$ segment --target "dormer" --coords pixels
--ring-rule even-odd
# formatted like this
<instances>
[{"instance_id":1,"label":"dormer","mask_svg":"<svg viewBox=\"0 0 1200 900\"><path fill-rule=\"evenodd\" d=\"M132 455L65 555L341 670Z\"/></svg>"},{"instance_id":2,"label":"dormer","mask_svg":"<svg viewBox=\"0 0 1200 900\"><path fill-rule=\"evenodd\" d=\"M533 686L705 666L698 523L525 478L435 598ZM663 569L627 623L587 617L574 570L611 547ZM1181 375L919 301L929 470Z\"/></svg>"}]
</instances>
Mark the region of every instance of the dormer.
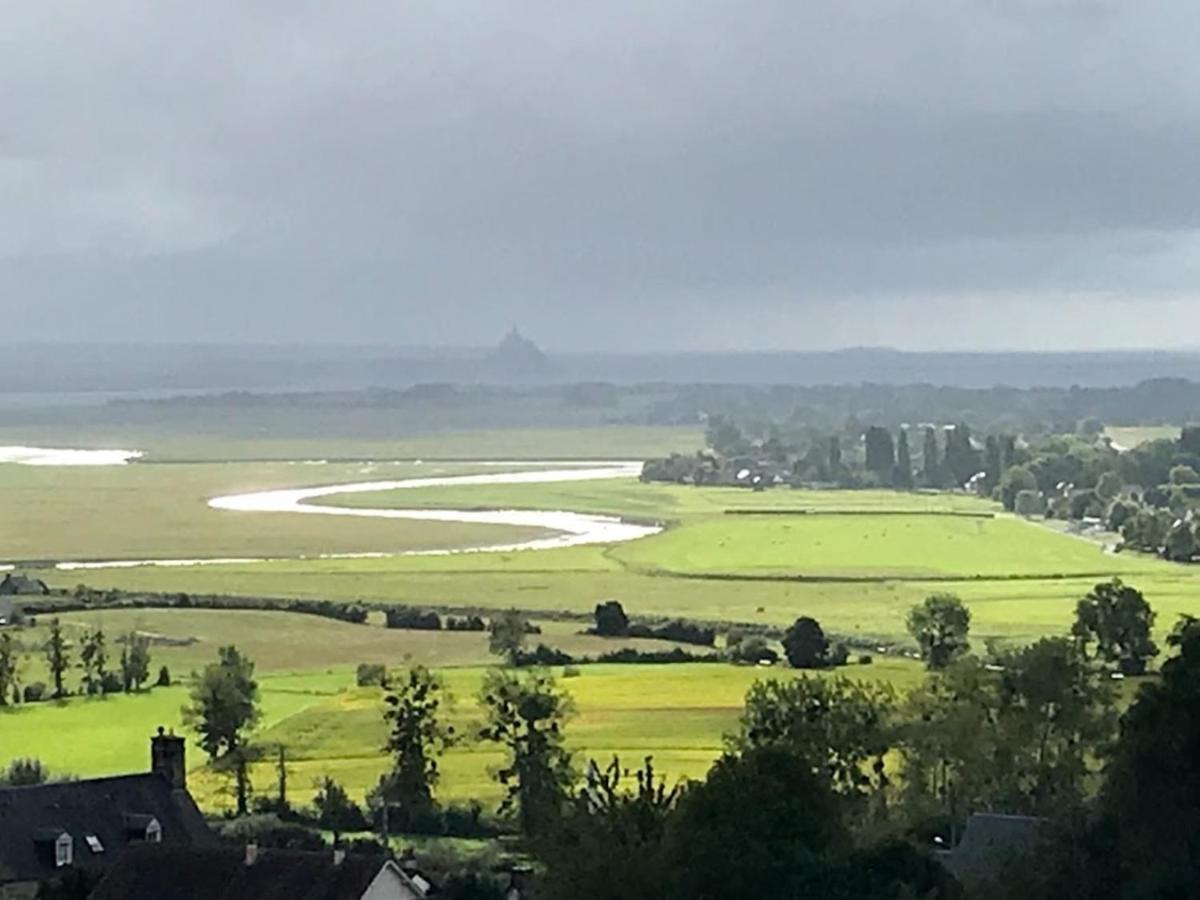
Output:
<instances>
[{"instance_id":1,"label":"dormer","mask_svg":"<svg viewBox=\"0 0 1200 900\"><path fill-rule=\"evenodd\" d=\"M123 817L125 830L127 838L132 841L144 841L150 843L162 843L162 826L157 818L148 814L136 814L126 813Z\"/></svg>"},{"instance_id":2,"label":"dormer","mask_svg":"<svg viewBox=\"0 0 1200 900\"><path fill-rule=\"evenodd\" d=\"M58 827L38 828L34 833L33 838L36 845L45 853L52 854L55 867L60 868L71 866L74 858L73 847L73 840L70 834L63 829Z\"/></svg>"}]
</instances>

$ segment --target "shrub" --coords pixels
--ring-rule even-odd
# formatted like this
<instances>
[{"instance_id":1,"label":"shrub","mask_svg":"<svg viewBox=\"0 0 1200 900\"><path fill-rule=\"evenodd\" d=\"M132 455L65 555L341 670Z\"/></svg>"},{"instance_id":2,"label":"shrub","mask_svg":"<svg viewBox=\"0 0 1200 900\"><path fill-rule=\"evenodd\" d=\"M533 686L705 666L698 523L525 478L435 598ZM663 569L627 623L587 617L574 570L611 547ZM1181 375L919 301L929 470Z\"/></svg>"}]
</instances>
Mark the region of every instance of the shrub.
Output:
<instances>
[{"instance_id":1,"label":"shrub","mask_svg":"<svg viewBox=\"0 0 1200 900\"><path fill-rule=\"evenodd\" d=\"M702 646L714 646L716 637L714 628L697 625L680 620L675 620L660 626L652 626L641 624L630 625L627 630L628 636L638 638L665 640Z\"/></svg>"},{"instance_id":2,"label":"shrub","mask_svg":"<svg viewBox=\"0 0 1200 900\"><path fill-rule=\"evenodd\" d=\"M569 678L577 677L581 675L581 671L577 665L568 665L563 668L562 677Z\"/></svg>"},{"instance_id":3,"label":"shrub","mask_svg":"<svg viewBox=\"0 0 1200 900\"><path fill-rule=\"evenodd\" d=\"M377 686L383 686L387 676L387 665L376 663L360 663L356 668L356 683L358 687Z\"/></svg>"},{"instance_id":4,"label":"shrub","mask_svg":"<svg viewBox=\"0 0 1200 900\"><path fill-rule=\"evenodd\" d=\"M533 651L520 650L514 655L513 664L519 667L534 666L563 666L572 664L576 661L571 655L552 647L539 643Z\"/></svg>"},{"instance_id":5,"label":"shrub","mask_svg":"<svg viewBox=\"0 0 1200 900\"><path fill-rule=\"evenodd\" d=\"M385 610L386 627L396 629L425 630L442 630L442 620L436 612L406 607L396 607Z\"/></svg>"},{"instance_id":6,"label":"shrub","mask_svg":"<svg viewBox=\"0 0 1200 900\"><path fill-rule=\"evenodd\" d=\"M0 784L11 786L28 786L42 784L49 780L49 771L39 758L17 758L12 761L0 777Z\"/></svg>"},{"instance_id":7,"label":"shrub","mask_svg":"<svg viewBox=\"0 0 1200 900\"><path fill-rule=\"evenodd\" d=\"M254 843L264 848L299 850L320 850L325 848L325 842L320 833L298 823L286 822L275 815L253 815L237 818L221 824L218 829L219 837L228 842L238 844Z\"/></svg>"},{"instance_id":8,"label":"shrub","mask_svg":"<svg viewBox=\"0 0 1200 900\"><path fill-rule=\"evenodd\" d=\"M47 692L47 686L42 682L38 681L25 685L22 695L24 702L28 703L41 702L46 698Z\"/></svg>"},{"instance_id":9,"label":"shrub","mask_svg":"<svg viewBox=\"0 0 1200 900\"><path fill-rule=\"evenodd\" d=\"M172 683L170 671L166 665L163 665L160 669L155 684L156 686L165 687L169 687Z\"/></svg>"},{"instance_id":10,"label":"shrub","mask_svg":"<svg viewBox=\"0 0 1200 900\"><path fill-rule=\"evenodd\" d=\"M861 665L868 665L872 664L873 660L872 656L868 654L863 654L858 657L857 662Z\"/></svg>"},{"instance_id":11,"label":"shrub","mask_svg":"<svg viewBox=\"0 0 1200 900\"><path fill-rule=\"evenodd\" d=\"M667 651L641 651L631 648L624 648L603 654L595 660L600 663L610 663L633 664L639 663L662 664L697 662L723 662L722 657L716 654L694 654L677 647Z\"/></svg>"},{"instance_id":12,"label":"shrub","mask_svg":"<svg viewBox=\"0 0 1200 900\"><path fill-rule=\"evenodd\" d=\"M829 662L831 666L845 666L849 657L849 647L844 643L840 642L833 647L829 657Z\"/></svg>"},{"instance_id":13,"label":"shrub","mask_svg":"<svg viewBox=\"0 0 1200 900\"><path fill-rule=\"evenodd\" d=\"M464 616L466 617L452 616L448 616L444 621L445 628L450 631L458 631L481 632L486 631L487 626L483 618L477 615Z\"/></svg>"},{"instance_id":14,"label":"shrub","mask_svg":"<svg viewBox=\"0 0 1200 900\"><path fill-rule=\"evenodd\" d=\"M737 641L731 653L731 659L735 662L751 664L757 664L765 662L773 664L779 660L779 654L773 649L769 647L764 639L760 637L752 637Z\"/></svg>"},{"instance_id":15,"label":"shrub","mask_svg":"<svg viewBox=\"0 0 1200 900\"><path fill-rule=\"evenodd\" d=\"M105 672L99 684L101 692L105 694L116 693L121 693L124 689L124 684L119 674L115 672Z\"/></svg>"}]
</instances>

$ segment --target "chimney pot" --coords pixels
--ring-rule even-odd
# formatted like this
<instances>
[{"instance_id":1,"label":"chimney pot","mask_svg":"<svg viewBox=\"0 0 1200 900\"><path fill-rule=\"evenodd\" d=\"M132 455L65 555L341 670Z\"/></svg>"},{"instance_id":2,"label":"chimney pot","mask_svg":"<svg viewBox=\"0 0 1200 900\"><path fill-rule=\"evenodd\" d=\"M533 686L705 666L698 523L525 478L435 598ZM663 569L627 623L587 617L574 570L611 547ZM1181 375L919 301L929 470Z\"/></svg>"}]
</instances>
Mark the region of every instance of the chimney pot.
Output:
<instances>
[{"instance_id":1,"label":"chimney pot","mask_svg":"<svg viewBox=\"0 0 1200 900\"><path fill-rule=\"evenodd\" d=\"M245 866L252 866L256 863L258 855L258 845L255 843L248 843L245 848Z\"/></svg>"}]
</instances>

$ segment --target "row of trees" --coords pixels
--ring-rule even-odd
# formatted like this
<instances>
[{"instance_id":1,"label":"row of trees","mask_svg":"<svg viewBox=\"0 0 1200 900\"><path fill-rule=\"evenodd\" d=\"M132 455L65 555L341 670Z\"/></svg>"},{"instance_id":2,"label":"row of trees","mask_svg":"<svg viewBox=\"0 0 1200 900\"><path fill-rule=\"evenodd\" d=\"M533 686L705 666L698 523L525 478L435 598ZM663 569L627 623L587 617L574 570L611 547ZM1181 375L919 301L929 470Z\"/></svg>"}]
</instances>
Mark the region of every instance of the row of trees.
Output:
<instances>
[{"instance_id":1,"label":"row of trees","mask_svg":"<svg viewBox=\"0 0 1200 900\"><path fill-rule=\"evenodd\" d=\"M151 667L150 644L148 636L132 631L118 638L121 649L116 661L112 660L106 634L102 627L86 630L77 644L68 638L58 618L50 621L46 642L40 647L51 682L49 689L43 682L25 683L23 677L28 659L24 648L11 631L0 632L0 706L22 702L34 702L48 698L63 699L72 693L68 683L69 672L77 668L81 674L79 693L86 695L139 691L149 684ZM157 684L170 684L170 672L164 666L159 672Z\"/></svg>"}]
</instances>

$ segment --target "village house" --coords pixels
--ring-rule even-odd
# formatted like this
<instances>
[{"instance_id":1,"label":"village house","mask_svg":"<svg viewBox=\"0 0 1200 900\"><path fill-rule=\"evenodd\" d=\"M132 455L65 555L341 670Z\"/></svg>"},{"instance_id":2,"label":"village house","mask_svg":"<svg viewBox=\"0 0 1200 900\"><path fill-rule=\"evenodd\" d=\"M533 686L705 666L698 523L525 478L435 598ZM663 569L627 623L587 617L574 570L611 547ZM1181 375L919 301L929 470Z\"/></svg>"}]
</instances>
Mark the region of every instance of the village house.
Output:
<instances>
[{"instance_id":1,"label":"village house","mask_svg":"<svg viewBox=\"0 0 1200 900\"><path fill-rule=\"evenodd\" d=\"M379 856L346 854L342 851L305 851L262 849L252 844L242 847L197 848L193 847L142 846L126 854L104 877L88 900L276 900L422 900L434 892L431 882L416 869Z\"/></svg>"},{"instance_id":2,"label":"village house","mask_svg":"<svg viewBox=\"0 0 1200 900\"><path fill-rule=\"evenodd\" d=\"M184 739L160 730L151 740L151 768L147 773L18 787L0 788L0 900L25 900L36 895L40 883L60 879L79 869L94 877L119 862L129 849L149 844L184 850L214 845L217 841L187 789Z\"/></svg>"}]
</instances>

